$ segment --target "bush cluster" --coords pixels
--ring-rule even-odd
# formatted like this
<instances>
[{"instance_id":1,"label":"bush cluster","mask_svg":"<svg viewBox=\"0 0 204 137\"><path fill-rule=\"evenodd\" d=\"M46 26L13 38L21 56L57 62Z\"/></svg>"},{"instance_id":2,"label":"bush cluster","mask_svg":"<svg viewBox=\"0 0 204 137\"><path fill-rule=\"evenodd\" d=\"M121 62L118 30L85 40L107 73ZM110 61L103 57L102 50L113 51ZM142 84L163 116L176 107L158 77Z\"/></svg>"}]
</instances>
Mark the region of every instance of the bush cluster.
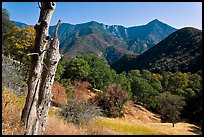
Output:
<instances>
[{"instance_id":1,"label":"bush cluster","mask_svg":"<svg viewBox=\"0 0 204 137\"><path fill-rule=\"evenodd\" d=\"M88 121L97 117L101 115L101 110L97 107L86 102L76 100L72 99L74 100L70 100L63 108L61 112L60 110L60 116L62 116L66 121L71 122L75 124L84 124L88 122Z\"/></svg>"},{"instance_id":2,"label":"bush cluster","mask_svg":"<svg viewBox=\"0 0 204 137\"><path fill-rule=\"evenodd\" d=\"M23 68L18 61L13 60L3 55L2 56L2 87L6 87L12 90L19 95L23 95L25 90L26 90L26 74L23 74L24 69Z\"/></svg>"},{"instance_id":3,"label":"bush cluster","mask_svg":"<svg viewBox=\"0 0 204 137\"><path fill-rule=\"evenodd\" d=\"M95 98L91 99L90 102L98 106L102 109L104 114L109 117L119 117L124 116L122 108L123 108L123 104L127 101L128 97L128 93L121 88L120 86L112 85L113 86L108 86L103 93L99 93Z\"/></svg>"}]
</instances>

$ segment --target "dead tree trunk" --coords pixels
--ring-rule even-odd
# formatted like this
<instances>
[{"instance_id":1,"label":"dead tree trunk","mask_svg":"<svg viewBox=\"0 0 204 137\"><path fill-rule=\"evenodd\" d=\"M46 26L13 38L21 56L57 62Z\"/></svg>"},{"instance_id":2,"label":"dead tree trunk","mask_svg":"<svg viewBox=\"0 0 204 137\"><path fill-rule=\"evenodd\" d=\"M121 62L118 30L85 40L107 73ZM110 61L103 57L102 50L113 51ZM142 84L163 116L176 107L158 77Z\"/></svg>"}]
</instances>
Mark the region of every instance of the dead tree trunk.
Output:
<instances>
[{"instance_id":1,"label":"dead tree trunk","mask_svg":"<svg viewBox=\"0 0 204 137\"><path fill-rule=\"evenodd\" d=\"M26 125L26 134L34 134L36 122L37 103L38 99L39 89L41 78L42 68L44 56L44 52L48 43L48 31L51 18L53 13L56 6L56 2L41 2L40 12L40 16L38 22L35 26L36 33L34 49L34 53L32 57L32 65L29 73L28 82L27 80L28 88L28 94L26 99L26 103L22 112L22 116L21 118L22 122Z\"/></svg>"},{"instance_id":2,"label":"dead tree trunk","mask_svg":"<svg viewBox=\"0 0 204 137\"><path fill-rule=\"evenodd\" d=\"M51 41L50 48L48 49L47 56L45 71L44 75L43 75L41 84L39 92L39 99L38 103L39 107L37 109L37 122L36 126L37 126L36 130L36 134L41 135L44 133L45 129L45 125L47 121L48 111L49 111L50 105L52 98L52 92L51 92L54 79L57 68L58 63L61 57L60 53L59 52L59 42L57 34L58 28L61 22L61 20L59 20L55 30L54 36Z\"/></svg>"}]
</instances>

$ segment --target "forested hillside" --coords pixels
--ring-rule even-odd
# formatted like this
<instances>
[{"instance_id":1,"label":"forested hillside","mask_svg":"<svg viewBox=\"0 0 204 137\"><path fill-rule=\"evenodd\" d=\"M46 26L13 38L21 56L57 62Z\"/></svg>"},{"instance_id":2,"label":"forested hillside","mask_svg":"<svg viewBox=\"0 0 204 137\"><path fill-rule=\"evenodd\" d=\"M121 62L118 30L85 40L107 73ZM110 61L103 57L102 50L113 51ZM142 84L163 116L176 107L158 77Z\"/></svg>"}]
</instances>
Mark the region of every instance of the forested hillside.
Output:
<instances>
[{"instance_id":1,"label":"forested hillside","mask_svg":"<svg viewBox=\"0 0 204 137\"><path fill-rule=\"evenodd\" d=\"M161 73L163 71L169 71L174 72L178 71L185 72L196 72L202 69L202 31L195 28L192 28L189 27L178 30L170 35L159 43L147 51L140 55L136 58L130 59L125 59L123 58L111 66L118 72L127 71L134 69L147 69L153 72Z\"/></svg>"}]
</instances>

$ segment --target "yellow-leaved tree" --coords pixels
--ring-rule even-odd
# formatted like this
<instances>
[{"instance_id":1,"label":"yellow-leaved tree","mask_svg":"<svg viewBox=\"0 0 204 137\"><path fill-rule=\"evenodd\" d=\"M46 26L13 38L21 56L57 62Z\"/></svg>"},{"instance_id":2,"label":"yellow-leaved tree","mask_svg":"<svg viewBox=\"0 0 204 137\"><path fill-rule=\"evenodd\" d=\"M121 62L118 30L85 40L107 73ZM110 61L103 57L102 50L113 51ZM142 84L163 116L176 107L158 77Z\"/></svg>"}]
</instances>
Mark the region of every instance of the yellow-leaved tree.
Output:
<instances>
[{"instance_id":1,"label":"yellow-leaved tree","mask_svg":"<svg viewBox=\"0 0 204 137\"><path fill-rule=\"evenodd\" d=\"M21 62L25 63L26 61L30 61L30 57L26 55L31 52L31 51L34 46L35 34L35 30L32 26L28 26L25 28L20 28L16 26L12 28L10 32L3 36L3 39L7 41L7 45L4 46L7 46L7 52L9 52L10 56L11 56L15 59Z\"/></svg>"}]
</instances>

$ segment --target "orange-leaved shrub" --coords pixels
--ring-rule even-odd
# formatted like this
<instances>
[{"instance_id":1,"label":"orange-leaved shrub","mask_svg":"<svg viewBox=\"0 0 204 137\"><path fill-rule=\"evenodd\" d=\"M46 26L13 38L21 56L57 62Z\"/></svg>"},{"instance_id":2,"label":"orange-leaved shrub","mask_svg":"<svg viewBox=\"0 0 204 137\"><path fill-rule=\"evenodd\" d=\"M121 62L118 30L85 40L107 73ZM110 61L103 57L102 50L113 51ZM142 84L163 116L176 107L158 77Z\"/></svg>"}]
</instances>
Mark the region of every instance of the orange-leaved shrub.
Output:
<instances>
[{"instance_id":1,"label":"orange-leaved shrub","mask_svg":"<svg viewBox=\"0 0 204 137\"><path fill-rule=\"evenodd\" d=\"M90 102L100 107L103 111L102 111L105 116L112 117L120 117L124 116L123 110L123 105L128 99L128 93L126 91L122 90L121 86L117 85L110 85L112 86L108 86L103 93L99 93L98 95L91 99L90 98Z\"/></svg>"},{"instance_id":2,"label":"orange-leaved shrub","mask_svg":"<svg viewBox=\"0 0 204 137\"><path fill-rule=\"evenodd\" d=\"M53 98L52 99L52 105L57 106L59 106L61 104L66 104L67 100L67 94L65 88L62 86L63 85L58 82L54 82L52 89Z\"/></svg>"}]
</instances>

